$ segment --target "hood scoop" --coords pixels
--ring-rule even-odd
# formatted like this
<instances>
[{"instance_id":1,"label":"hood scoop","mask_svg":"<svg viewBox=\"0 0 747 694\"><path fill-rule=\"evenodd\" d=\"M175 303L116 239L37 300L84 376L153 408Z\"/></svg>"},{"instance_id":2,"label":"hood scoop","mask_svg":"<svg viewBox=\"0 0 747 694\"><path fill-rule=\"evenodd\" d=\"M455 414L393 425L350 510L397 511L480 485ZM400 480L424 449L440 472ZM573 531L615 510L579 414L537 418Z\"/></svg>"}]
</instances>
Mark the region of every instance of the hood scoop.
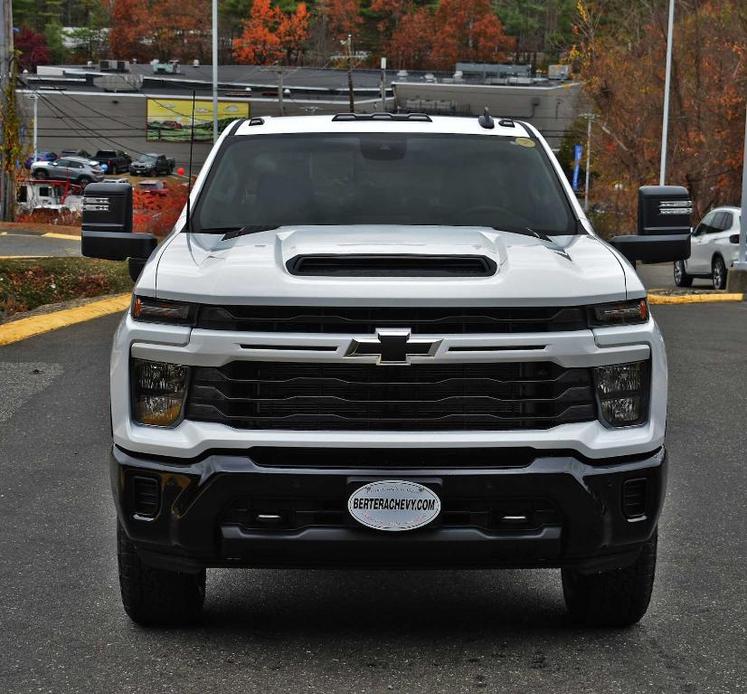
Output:
<instances>
[{"instance_id":1,"label":"hood scoop","mask_svg":"<svg viewBox=\"0 0 747 694\"><path fill-rule=\"evenodd\" d=\"M414 254L310 254L296 256L287 261L286 266L290 273L297 276L336 277L342 276L349 277L487 277L496 274L497 264L491 259L482 255L436 255Z\"/></svg>"}]
</instances>

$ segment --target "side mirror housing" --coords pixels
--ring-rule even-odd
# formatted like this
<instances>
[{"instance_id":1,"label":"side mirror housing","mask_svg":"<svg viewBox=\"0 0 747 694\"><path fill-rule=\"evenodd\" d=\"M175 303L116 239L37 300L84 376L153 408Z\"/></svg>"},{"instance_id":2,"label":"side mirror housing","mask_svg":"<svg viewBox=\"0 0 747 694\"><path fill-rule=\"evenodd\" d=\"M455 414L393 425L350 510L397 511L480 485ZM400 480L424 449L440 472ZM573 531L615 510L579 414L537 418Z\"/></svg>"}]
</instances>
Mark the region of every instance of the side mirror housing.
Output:
<instances>
[{"instance_id":1,"label":"side mirror housing","mask_svg":"<svg viewBox=\"0 0 747 694\"><path fill-rule=\"evenodd\" d=\"M150 234L132 233L133 209L133 195L132 186L126 182L122 183L91 183L86 187L83 200L81 253L86 257L114 260L139 259L144 260L150 256L157 244L156 238Z\"/></svg>"},{"instance_id":2,"label":"side mirror housing","mask_svg":"<svg viewBox=\"0 0 747 694\"><path fill-rule=\"evenodd\" d=\"M644 186L639 189L638 226L637 234L613 237L609 242L632 263L638 260L651 263L683 260L690 257L690 246L692 203L687 189L680 186Z\"/></svg>"}]
</instances>

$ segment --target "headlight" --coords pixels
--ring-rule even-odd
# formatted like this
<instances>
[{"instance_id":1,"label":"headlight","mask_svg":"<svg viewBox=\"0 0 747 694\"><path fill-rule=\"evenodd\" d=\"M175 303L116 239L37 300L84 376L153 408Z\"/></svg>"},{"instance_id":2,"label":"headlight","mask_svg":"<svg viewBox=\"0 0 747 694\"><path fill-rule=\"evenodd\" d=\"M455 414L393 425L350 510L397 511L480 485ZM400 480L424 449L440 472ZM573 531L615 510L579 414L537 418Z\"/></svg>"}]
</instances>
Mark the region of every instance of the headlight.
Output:
<instances>
[{"instance_id":1,"label":"headlight","mask_svg":"<svg viewBox=\"0 0 747 694\"><path fill-rule=\"evenodd\" d=\"M131 314L133 319L141 321L193 326L195 321L197 305L189 303L155 299L151 297L139 296L134 296L131 307Z\"/></svg>"},{"instance_id":2,"label":"headlight","mask_svg":"<svg viewBox=\"0 0 747 694\"><path fill-rule=\"evenodd\" d=\"M598 367L594 369L596 387L601 419L608 425L614 427L630 426L644 423L648 416L649 386L649 361L629 363Z\"/></svg>"},{"instance_id":3,"label":"headlight","mask_svg":"<svg viewBox=\"0 0 747 694\"><path fill-rule=\"evenodd\" d=\"M637 299L632 301L618 302L593 306L591 308L590 320L592 327L604 327L618 325L624 325L645 323L648 319L649 313L646 299Z\"/></svg>"},{"instance_id":4,"label":"headlight","mask_svg":"<svg viewBox=\"0 0 747 694\"><path fill-rule=\"evenodd\" d=\"M187 390L189 367L168 363L131 359L131 369L133 408L133 417L136 422L154 426L168 427L178 422L181 418Z\"/></svg>"}]
</instances>

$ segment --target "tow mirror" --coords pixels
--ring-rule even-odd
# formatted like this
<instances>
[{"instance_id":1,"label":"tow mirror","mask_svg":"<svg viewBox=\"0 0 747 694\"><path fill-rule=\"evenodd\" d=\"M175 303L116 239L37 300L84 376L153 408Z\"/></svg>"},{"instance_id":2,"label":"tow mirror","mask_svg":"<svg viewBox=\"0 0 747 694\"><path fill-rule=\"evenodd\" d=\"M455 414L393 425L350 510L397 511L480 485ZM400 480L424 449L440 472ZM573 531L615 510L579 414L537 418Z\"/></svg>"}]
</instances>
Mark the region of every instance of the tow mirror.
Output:
<instances>
[{"instance_id":1,"label":"tow mirror","mask_svg":"<svg viewBox=\"0 0 747 694\"><path fill-rule=\"evenodd\" d=\"M133 188L128 182L107 182L105 183L91 183L86 187L83 200L81 253L86 257L114 260L129 260L130 275L136 280L146 260L150 257L157 244L156 238L150 234L134 233L132 229L133 215Z\"/></svg>"},{"instance_id":2,"label":"tow mirror","mask_svg":"<svg viewBox=\"0 0 747 694\"><path fill-rule=\"evenodd\" d=\"M632 263L638 260L650 263L684 260L690 257L690 247L692 204L687 188L679 186L644 186L639 189L638 225L637 234L613 237L609 242Z\"/></svg>"}]
</instances>

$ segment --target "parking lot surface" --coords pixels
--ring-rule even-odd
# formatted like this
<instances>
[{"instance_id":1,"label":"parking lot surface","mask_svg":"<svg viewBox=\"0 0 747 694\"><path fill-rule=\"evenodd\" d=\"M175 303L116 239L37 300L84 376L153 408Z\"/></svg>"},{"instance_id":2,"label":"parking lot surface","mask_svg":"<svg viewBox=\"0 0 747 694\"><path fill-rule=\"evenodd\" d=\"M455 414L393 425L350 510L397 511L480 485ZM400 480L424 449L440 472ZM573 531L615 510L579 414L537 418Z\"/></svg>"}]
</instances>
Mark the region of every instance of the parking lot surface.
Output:
<instances>
[{"instance_id":1,"label":"parking lot surface","mask_svg":"<svg viewBox=\"0 0 747 694\"><path fill-rule=\"evenodd\" d=\"M130 623L120 608L116 571L114 514L108 479L109 420L107 375L110 340L118 318L113 316L38 337L0 349L0 692L481 692L659 692L745 692L744 660L747 593L744 508L747 390L747 303L652 307L667 339L670 367L669 492L661 524L658 574L651 609L640 625L627 630L582 630L566 622L558 571L373 571L209 571L205 623L192 629L144 630Z\"/></svg>"},{"instance_id":2,"label":"parking lot surface","mask_svg":"<svg viewBox=\"0 0 747 694\"><path fill-rule=\"evenodd\" d=\"M65 239L32 234L14 233L0 233L0 257L37 256L80 256L80 240Z\"/></svg>"}]
</instances>

